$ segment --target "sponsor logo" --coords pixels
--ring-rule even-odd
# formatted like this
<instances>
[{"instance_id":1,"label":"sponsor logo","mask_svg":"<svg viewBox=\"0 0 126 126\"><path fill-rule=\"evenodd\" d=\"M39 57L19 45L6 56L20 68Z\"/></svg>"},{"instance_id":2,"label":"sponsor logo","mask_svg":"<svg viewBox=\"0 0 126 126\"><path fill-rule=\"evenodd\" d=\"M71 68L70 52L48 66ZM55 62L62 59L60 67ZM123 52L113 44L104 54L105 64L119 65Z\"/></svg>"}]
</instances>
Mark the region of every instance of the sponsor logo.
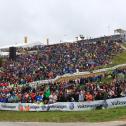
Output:
<instances>
[{"instance_id":1,"label":"sponsor logo","mask_svg":"<svg viewBox=\"0 0 126 126\"><path fill-rule=\"evenodd\" d=\"M2 108L11 109L16 109L16 106L12 105L2 104L1 106Z\"/></svg>"},{"instance_id":2,"label":"sponsor logo","mask_svg":"<svg viewBox=\"0 0 126 126\"><path fill-rule=\"evenodd\" d=\"M31 104L30 109L36 110L40 108L40 107L35 105L32 105Z\"/></svg>"},{"instance_id":3,"label":"sponsor logo","mask_svg":"<svg viewBox=\"0 0 126 126\"><path fill-rule=\"evenodd\" d=\"M18 105L18 110L21 111L25 110L23 109L23 105L21 104Z\"/></svg>"},{"instance_id":4,"label":"sponsor logo","mask_svg":"<svg viewBox=\"0 0 126 126\"><path fill-rule=\"evenodd\" d=\"M69 106L70 110L73 110L74 108L74 103L70 103Z\"/></svg>"},{"instance_id":5,"label":"sponsor logo","mask_svg":"<svg viewBox=\"0 0 126 126\"><path fill-rule=\"evenodd\" d=\"M126 103L126 101L115 101L110 103L113 103L111 104L115 106L118 105L125 105Z\"/></svg>"},{"instance_id":6,"label":"sponsor logo","mask_svg":"<svg viewBox=\"0 0 126 126\"><path fill-rule=\"evenodd\" d=\"M20 104L18 106L18 110L21 111L30 111L30 106L28 105L22 106L24 105Z\"/></svg>"},{"instance_id":7,"label":"sponsor logo","mask_svg":"<svg viewBox=\"0 0 126 126\"><path fill-rule=\"evenodd\" d=\"M77 107L81 109L84 108L95 108L99 106L102 106L104 104L94 104L90 105L80 104L82 105L77 105Z\"/></svg>"},{"instance_id":8,"label":"sponsor logo","mask_svg":"<svg viewBox=\"0 0 126 126\"><path fill-rule=\"evenodd\" d=\"M60 105L56 104L58 105L49 105L49 108L56 109L63 109L68 107L65 105Z\"/></svg>"},{"instance_id":9,"label":"sponsor logo","mask_svg":"<svg viewBox=\"0 0 126 126\"><path fill-rule=\"evenodd\" d=\"M49 106L48 105L44 105L42 106L41 107L42 111L48 111L49 110Z\"/></svg>"}]
</instances>

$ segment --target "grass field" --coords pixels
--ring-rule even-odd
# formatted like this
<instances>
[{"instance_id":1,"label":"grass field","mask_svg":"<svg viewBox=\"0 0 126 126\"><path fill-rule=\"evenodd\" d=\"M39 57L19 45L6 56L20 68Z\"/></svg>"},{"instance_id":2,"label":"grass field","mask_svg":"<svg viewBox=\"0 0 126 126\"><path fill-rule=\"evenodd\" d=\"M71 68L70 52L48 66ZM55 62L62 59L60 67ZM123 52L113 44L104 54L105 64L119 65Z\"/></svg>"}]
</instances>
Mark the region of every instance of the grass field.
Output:
<instances>
[{"instance_id":1,"label":"grass field","mask_svg":"<svg viewBox=\"0 0 126 126\"><path fill-rule=\"evenodd\" d=\"M95 110L91 111L75 112L18 112L4 111L0 111L0 121L11 121L16 122L14 121L27 122L59 122L99 122L108 121L121 120L125 120L126 118L126 107L122 107L120 108L109 109L103 110Z\"/></svg>"},{"instance_id":2,"label":"grass field","mask_svg":"<svg viewBox=\"0 0 126 126\"><path fill-rule=\"evenodd\" d=\"M126 43L124 44L122 45L126 47Z\"/></svg>"},{"instance_id":3,"label":"grass field","mask_svg":"<svg viewBox=\"0 0 126 126\"><path fill-rule=\"evenodd\" d=\"M115 65L122 64L126 63L126 51L125 51L121 53L116 56L112 59L112 64Z\"/></svg>"},{"instance_id":4,"label":"grass field","mask_svg":"<svg viewBox=\"0 0 126 126\"><path fill-rule=\"evenodd\" d=\"M111 61L113 63L111 64L105 65L97 67L95 68L98 69L107 68L115 66L115 65L124 64L126 63L126 51L123 51L123 52L119 54L114 56Z\"/></svg>"}]
</instances>

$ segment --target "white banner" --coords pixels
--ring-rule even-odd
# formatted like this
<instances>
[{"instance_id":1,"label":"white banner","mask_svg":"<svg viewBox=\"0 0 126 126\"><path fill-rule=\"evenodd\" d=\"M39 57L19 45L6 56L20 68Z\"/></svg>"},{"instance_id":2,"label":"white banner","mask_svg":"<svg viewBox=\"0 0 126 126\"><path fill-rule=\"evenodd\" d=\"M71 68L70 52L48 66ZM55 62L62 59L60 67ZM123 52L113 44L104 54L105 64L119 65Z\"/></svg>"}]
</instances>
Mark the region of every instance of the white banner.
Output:
<instances>
[{"instance_id":1,"label":"white banner","mask_svg":"<svg viewBox=\"0 0 126 126\"><path fill-rule=\"evenodd\" d=\"M96 109L98 108L101 109L104 107L105 108L111 108L115 107L126 106L126 97L122 97L122 98L109 99L105 101L106 100L102 100L87 102L56 102L58 103L44 105L40 103L41 104L33 103L0 103L0 110L4 110L17 111L82 111Z\"/></svg>"},{"instance_id":2,"label":"white banner","mask_svg":"<svg viewBox=\"0 0 126 126\"><path fill-rule=\"evenodd\" d=\"M43 84L53 83L57 80L63 77L69 77L81 75L88 75L92 74L88 71L84 71L86 72L78 72L71 74L65 74L61 76L57 76L56 78L52 79L37 81L29 83L30 85ZM126 64L119 64L121 65L117 65L113 67L100 69L96 70L93 71L94 74L98 73L102 73L106 72L110 70L110 71L121 67L125 67L126 65Z\"/></svg>"},{"instance_id":3,"label":"white banner","mask_svg":"<svg viewBox=\"0 0 126 126\"><path fill-rule=\"evenodd\" d=\"M117 107L126 106L126 97L124 97L120 98L110 99L106 100L108 107L109 108Z\"/></svg>"},{"instance_id":4,"label":"white banner","mask_svg":"<svg viewBox=\"0 0 126 126\"><path fill-rule=\"evenodd\" d=\"M0 103L0 110L5 110L20 111L82 111L87 110L96 109L96 107L102 106L104 103L104 101L102 100L98 101L86 102L59 102L52 104L44 105L32 103Z\"/></svg>"},{"instance_id":5,"label":"white banner","mask_svg":"<svg viewBox=\"0 0 126 126\"><path fill-rule=\"evenodd\" d=\"M15 103L0 103L0 110L6 110L17 111L18 109L17 108L17 104Z\"/></svg>"}]
</instances>

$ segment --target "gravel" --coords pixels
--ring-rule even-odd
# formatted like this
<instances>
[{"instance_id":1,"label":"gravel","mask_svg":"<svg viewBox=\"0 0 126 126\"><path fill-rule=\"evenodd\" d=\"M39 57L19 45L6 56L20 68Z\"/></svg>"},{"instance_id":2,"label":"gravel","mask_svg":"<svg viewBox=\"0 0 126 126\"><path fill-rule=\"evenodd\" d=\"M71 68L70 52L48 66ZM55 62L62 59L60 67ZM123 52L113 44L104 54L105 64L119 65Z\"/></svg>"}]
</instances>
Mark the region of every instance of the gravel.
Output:
<instances>
[{"instance_id":1,"label":"gravel","mask_svg":"<svg viewBox=\"0 0 126 126\"><path fill-rule=\"evenodd\" d=\"M93 123L79 123L81 122L75 123L48 123L44 122L46 123L36 122L0 122L0 126L126 126L126 121L112 121L110 122Z\"/></svg>"}]
</instances>

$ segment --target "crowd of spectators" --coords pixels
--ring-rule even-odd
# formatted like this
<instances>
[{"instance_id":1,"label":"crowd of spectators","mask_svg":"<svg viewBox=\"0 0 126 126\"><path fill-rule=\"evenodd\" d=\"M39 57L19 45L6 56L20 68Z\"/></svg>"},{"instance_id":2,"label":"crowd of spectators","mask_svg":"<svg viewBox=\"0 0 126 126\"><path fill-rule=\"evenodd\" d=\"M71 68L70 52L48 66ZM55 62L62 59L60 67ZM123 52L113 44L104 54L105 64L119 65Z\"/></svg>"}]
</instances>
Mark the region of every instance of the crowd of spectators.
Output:
<instances>
[{"instance_id":1,"label":"crowd of spectators","mask_svg":"<svg viewBox=\"0 0 126 126\"><path fill-rule=\"evenodd\" d=\"M100 100L104 100L112 98L125 97L126 95L126 68L124 68L122 69L114 70L111 74L107 75L98 75L93 77L83 78L67 81L61 82L57 82L53 83L36 85L37 86L29 85L30 84L22 85L14 85L13 87L9 86L8 85L7 83L1 84L0 93L0 102L11 103L19 103L17 102L24 103L41 103L45 104L49 103L49 104L57 102L80 102L87 101ZM107 77L111 76L111 81L109 82L105 82L101 83L103 79L107 78ZM121 74L125 75L124 76L123 78L117 77Z\"/></svg>"},{"instance_id":2,"label":"crowd of spectators","mask_svg":"<svg viewBox=\"0 0 126 126\"><path fill-rule=\"evenodd\" d=\"M28 49L17 49L20 50L20 55L18 55L15 61L8 58L5 58L5 59L0 69L0 82L7 82L13 84L24 84L29 83L35 81L49 79L55 78L56 76L61 75L68 73L74 73L78 68L79 72L93 69L98 66L105 65L109 64L113 56L121 52L122 52L122 48L114 42L110 41L100 42L94 42L88 43L90 42L84 42L83 40L76 43L65 43L52 45L42 46L33 47Z\"/></svg>"}]
</instances>

